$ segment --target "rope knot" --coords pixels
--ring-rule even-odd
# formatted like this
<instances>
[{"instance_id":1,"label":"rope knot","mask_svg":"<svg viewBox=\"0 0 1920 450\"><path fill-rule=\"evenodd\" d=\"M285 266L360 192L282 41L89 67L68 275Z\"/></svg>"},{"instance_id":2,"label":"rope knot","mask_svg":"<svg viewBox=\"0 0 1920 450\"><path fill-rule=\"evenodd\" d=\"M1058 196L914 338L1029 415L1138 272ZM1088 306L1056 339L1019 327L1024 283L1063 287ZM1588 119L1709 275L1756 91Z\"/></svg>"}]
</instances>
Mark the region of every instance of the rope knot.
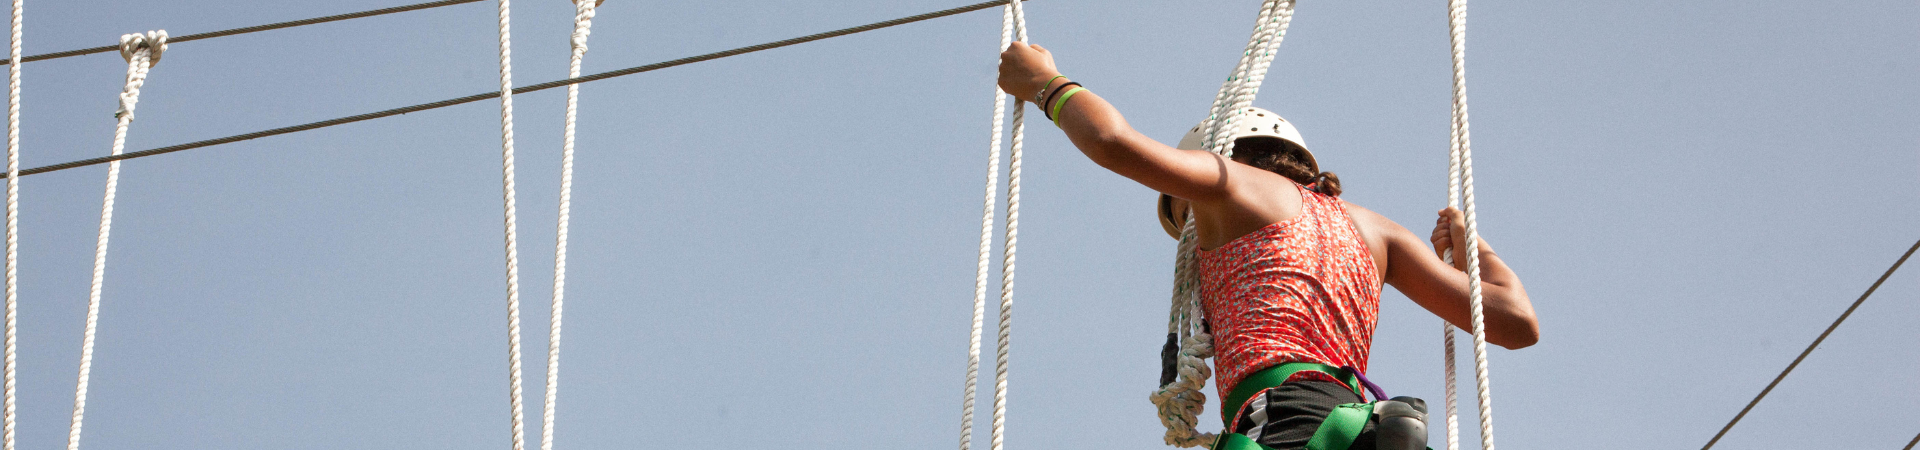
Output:
<instances>
[{"instance_id":1,"label":"rope knot","mask_svg":"<svg viewBox=\"0 0 1920 450\"><path fill-rule=\"evenodd\" d=\"M131 121L138 98L149 69L159 61L167 47L167 33L163 30L156 30L141 34L137 33L122 35L120 47L121 54L129 63L126 85L119 99L119 106L114 116L118 119Z\"/></svg>"},{"instance_id":2,"label":"rope knot","mask_svg":"<svg viewBox=\"0 0 1920 450\"><path fill-rule=\"evenodd\" d=\"M576 53L584 53L587 48L587 42L590 31L591 21L595 17L597 7L605 0L600 0L596 2L590 2L582 0L575 0L576 10L576 25L571 38L571 44Z\"/></svg>"},{"instance_id":3,"label":"rope knot","mask_svg":"<svg viewBox=\"0 0 1920 450\"><path fill-rule=\"evenodd\" d=\"M154 30L144 34L136 33L123 35L120 40L120 53L127 62L132 63L141 50L148 50L147 63L149 67L158 63L167 47L166 41L168 37L167 32L163 30Z\"/></svg>"}]
</instances>

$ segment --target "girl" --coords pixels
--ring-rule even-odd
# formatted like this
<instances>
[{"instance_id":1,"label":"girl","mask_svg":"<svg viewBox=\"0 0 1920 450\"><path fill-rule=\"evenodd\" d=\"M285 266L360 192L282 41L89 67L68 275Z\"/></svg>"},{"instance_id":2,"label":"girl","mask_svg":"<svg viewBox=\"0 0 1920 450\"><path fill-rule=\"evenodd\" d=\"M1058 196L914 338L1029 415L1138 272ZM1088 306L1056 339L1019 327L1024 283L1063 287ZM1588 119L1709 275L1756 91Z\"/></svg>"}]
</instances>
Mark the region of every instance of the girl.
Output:
<instances>
[{"instance_id":1,"label":"girl","mask_svg":"<svg viewBox=\"0 0 1920 450\"><path fill-rule=\"evenodd\" d=\"M1335 174L1321 171L1292 125L1265 110L1251 109L1234 132L1236 150L1230 159L1199 149L1199 136L1190 134L1182 150L1166 146L1132 129L1114 107L1060 75L1048 50L1015 42L1002 54L998 82L1002 90L1038 105L1085 155L1098 165L1162 193L1161 216L1170 234L1177 235L1189 208L1196 222L1200 297L1216 350L1217 385L1231 424L1230 431L1275 449L1303 448L1336 405L1363 401L1351 372L1365 373L1383 281L1447 322L1465 327L1470 317L1464 227L1459 210L1442 209L1430 237L1431 246L1392 220L1337 198L1342 189ZM1511 350L1534 345L1539 335L1537 320L1519 279L1482 239L1479 245L1486 340ZM1373 448L1371 424L1351 448ZM1444 263L1438 253L1450 247L1455 265ZM1320 369L1292 371L1303 364Z\"/></svg>"}]
</instances>

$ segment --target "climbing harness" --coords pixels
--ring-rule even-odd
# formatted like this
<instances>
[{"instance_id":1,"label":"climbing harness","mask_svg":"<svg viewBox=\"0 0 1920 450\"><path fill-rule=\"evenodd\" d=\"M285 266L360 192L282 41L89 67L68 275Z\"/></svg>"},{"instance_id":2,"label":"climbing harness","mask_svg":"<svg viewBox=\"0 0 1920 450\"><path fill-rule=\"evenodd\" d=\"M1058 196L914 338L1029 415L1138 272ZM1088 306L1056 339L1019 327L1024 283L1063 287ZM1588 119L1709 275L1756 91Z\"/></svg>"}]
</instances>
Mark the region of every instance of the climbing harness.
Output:
<instances>
[{"instance_id":1,"label":"climbing harness","mask_svg":"<svg viewBox=\"0 0 1920 450\"><path fill-rule=\"evenodd\" d=\"M553 446L558 382L559 353L561 340L563 307L573 172L579 85L569 85L563 137L560 194L555 251L555 270L551 308L549 347L543 414L541 450L552 450ZM596 9L603 0L593 1L575 0L576 11L574 31L571 36L570 78L580 76L588 38Z\"/></svg>"},{"instance_id":2,"label":"climbing harness","mask_svg":"<svg viewBox=\"0 0 1920 450\"><path fill-rule=\"evenodd\" d=\"M1017 247L1022 152L1024 141L1024 102L1016 101L1013 107L1008 190L1008 214L1003 245L1002 279L993 406L990 436L990 449L1001 450L1003 444L1014 278ZM979 362L994 213L997 203L996 194L1001 142L1007 94L996 87L995 100L982 222L981 242L978 254L975 294L963 404L962 428L959 446L961 450L969 450L972 444ZM1010 1L1003 13L1003 27L999 49L1003 52L1016 39L1025 43L1028 39L1025 14L1020 1Z\"/></svg>"},{"instance_id":3,"label":"climbing harness","mask_svg":"<svg viewBox=\"0 0 1920 450\"><path fill-rule=\"evenodd\" d=\"M102 298L107 253L121 164L117 161L109 165L95 252L91 286L73 411L70 425L68 450L78 450L83 423L97 326ZM138 34L128 34L121 37L121 55L129 63L125 85L119 97L119 106L115 116L118 122L112 144L111 154L117 155L122 153L128 132L135 115L135 108L149 71L162 57L167 47L167 33L163 30Z\"/></svg>"},{"instance_id":4,"label":"climbing harness","mask_svg":"<svg viewBox=\"0 0 1920 450\"><path fill-rule=\"evenodd\" d=\"M1204 359L1213 357L1212 338L1205 328L1203 314L1198 300L1195 233L1190 211L1180 234L1167 342L1162 350L1163 368L1160 387L1150 396L1167 431L1163 439L1167 444L1182 447L1200 446L1216 440L1217 435L1197 431L1197 416L1205 408L1206 399L1201 390L1212 373ZM1220 90L1210 110L1207 149L1217 154L1230 156L1232 143L1230 131L1253 101L1290 23L1294 4L1293 0L1269 0L1263 3L1255 28L1241 59Z\"/></svg>"},{"instance_id":5,"label":"climbing harness","mask_svg":"<svg viewBox=\"0 0 1920 450\"><path fill-rule=\"evenodd\" d=\"M1369 423L1375 423L1375 448L1382 450L1418 450L1426 448L1426 406L1420 399L1409 397L1386 398L1385 392L1358 371L1323 364L1294 362L1268 368L1250 375L1238 384L1224 402L1232 409L1222 408L1222 420L1226 428L1211 446L1211 450L1272 450L1247 435L1232 432L1235 419L1242 415L1253 397L1287 382L1293 375L1303 372L1317 372L1336 379L1364 399L1363 387L1375 397L1373 402L1343 404L1335 406L1322 421L1306 445L1305 450L1347 450L1364 431Z\"/></svg>"}]
</instances>

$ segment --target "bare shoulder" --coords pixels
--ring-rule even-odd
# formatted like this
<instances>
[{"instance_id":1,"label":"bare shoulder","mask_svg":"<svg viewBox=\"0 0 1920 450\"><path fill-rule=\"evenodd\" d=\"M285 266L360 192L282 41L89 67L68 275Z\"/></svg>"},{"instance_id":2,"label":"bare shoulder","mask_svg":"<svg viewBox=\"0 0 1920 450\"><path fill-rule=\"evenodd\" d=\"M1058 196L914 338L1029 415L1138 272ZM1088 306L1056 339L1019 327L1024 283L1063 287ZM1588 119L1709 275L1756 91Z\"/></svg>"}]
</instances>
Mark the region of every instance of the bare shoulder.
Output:
<instances>
[{"instance_id":1,"label":"bare shoulder","mask_svg":"<svg viewBox=\"0 0 1920 450\"><path fill-rule=\"evenodd\" d=\"M1382 215L1360 206L1342 199L1341 202L1372 255L1382 280L1384 280L1389 268L1389 262L1393 247L1409 238L1419 240L1410 231Z\"/></svg>"},{"instance_id":2,"label":"bare shoulder","mask_svg":"<svg viewBox=\"0 0 1920 450\"><path fill-rule=\"evenodd\" d=\"M1411 236L1411 232L1395 222L1382 215L1356 204L1341 200L1360 232L1370 245L1374 245L1376 241L1383 243L1390 239L1399 237L1403 234Z\"/></svg>"}]
</instances>

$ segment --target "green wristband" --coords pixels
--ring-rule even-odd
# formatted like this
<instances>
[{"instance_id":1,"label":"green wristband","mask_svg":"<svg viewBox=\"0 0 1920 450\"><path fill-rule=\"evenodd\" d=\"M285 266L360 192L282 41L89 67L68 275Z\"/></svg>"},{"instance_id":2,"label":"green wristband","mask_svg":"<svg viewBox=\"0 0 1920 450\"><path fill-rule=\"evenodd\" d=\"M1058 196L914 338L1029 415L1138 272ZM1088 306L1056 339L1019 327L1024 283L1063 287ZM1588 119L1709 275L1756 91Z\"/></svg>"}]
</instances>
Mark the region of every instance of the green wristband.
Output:
<instances>
[{"instance_id":1,"label":"green wristband","mask_svg":"<svg viewBox=\"0 0 1920 450\"><path fill-rule=\"evenodd\" d=\"M1058 80L1058 79L1066 77L1063 73L1062 75L1057 75L1046 82L1035 96L1033 101L1037 103L1044 101L1044 96L1053 82Z\"/></svg>"},{"instance_id":2,"label":"green wristband","mask_svg":"<svg viewBox=\"0 0 1920 450\"><path fill-rule=\"evenodd\" d=\"M1050 115L1056 124L1059 117L1060 111L1069 99L1076 94L1087 89L1077 86L1063 94L1055 101L1050 110Z\"/></svg>"}]
</instances>

